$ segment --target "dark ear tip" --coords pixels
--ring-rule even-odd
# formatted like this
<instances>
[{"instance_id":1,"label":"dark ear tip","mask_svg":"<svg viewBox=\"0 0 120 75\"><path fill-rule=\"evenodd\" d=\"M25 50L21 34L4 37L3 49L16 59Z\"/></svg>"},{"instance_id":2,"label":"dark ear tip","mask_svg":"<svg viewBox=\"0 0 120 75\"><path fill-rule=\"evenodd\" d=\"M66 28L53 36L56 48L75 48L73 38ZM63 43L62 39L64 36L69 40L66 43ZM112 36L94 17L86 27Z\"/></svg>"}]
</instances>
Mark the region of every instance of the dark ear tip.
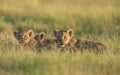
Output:
<instances>
[{"instance_id":1,"label":"dark ear tip","mask_svg":"<svg viewBox=\"0 0 120 75\"><path fill-rule=\"evenodd\" d=\"M13 31L13 33L15 36L18 32L17 31Z\"/></svg>"},{"instance_id":2,"label":"dark ear tip","mask_svg":"<svg viewBox=\"0 0 120 75\"><path fill-rule=\"evenodd\" d=\"M55 36L58 31L57 29L56 29L54 30L53 31L53 32Z\"/></svg>"}]
</instances>

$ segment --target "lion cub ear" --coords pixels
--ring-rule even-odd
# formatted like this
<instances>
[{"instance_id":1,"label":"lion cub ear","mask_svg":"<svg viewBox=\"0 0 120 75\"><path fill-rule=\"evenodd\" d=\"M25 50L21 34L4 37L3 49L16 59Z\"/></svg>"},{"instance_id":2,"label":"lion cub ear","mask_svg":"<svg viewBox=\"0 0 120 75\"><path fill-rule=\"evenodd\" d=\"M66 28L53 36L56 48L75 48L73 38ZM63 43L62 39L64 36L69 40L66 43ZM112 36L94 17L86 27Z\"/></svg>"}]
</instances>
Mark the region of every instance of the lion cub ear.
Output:
<instances>
[{"instance_id":1,"label":"lion cub ear","mask_svg":"<svg viewBox=\"0 0 120 75\"><path fill-rule=\"evenodd\" d=\"M45 34L46 36L45 32L42 32L40 33L36 35L35 35L34 39L38 41L42 40L46 37Z\"/></svg>"},{"instance_id":2,"label":"lion cub ear","mask_svg":"<svg viewBox=\"0 0 120 75\"><path fill-rule=\"evenodd\" d=\"M19 34L21 34L17 31L13 31L13 34L16 39L20 38L19 37Z\"/></svg>"},{"instance_id":3,"label":"lion cub ear","mask_svg":"<svg viewBox=\"0 0 120 75\"><path fill-rule=\"evenodd\" d=\"M73 37L74 31L73 33L73 29L68 29L67 32L68 35L69 33L70 37Z\"/></svg>"},{"instance_id":4,"label":"lion cub ear","mask_svg":"<svg viewBox=\"0 0 120 75\"><path fill-rule=\"evenodd\" d=\"M33 36L33 29L32 31L31 29L27 31L27 36L28 34L30 38L31 37Z\"/></svg>"},{"instance_id":5,"label":"lion cub ear","mask_svg":"<svg viewBox=\"0 0 120 75\"><path fill-rule=\"evenodd\" d=\"M55 37L59 31L59 30L56 29L53 31L54 35Z\"/></svg>"},{"instance_id":6,"label":"lion cub ear","mask_svg":"<svg viewBox=\"0 0 120 75\"><path fill-rule=\"evenodd\" d=\"M46 36L45 32L41 32L39 35L41 40L45 38Z\"/></svg>"}]
</instances>

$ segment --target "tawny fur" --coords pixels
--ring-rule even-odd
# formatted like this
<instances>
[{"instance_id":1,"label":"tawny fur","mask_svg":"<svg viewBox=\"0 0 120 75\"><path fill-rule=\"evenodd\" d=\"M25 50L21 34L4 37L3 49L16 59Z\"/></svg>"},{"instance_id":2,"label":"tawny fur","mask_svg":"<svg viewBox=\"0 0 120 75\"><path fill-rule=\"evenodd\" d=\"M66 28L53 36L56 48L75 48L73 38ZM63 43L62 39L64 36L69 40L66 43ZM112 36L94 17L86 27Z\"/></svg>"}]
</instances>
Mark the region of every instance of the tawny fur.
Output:
<instances>
[{"instance_id":1,"label":"tawny fur","mask_svg":"<svg viewBox=\"0 0 120 75\"><path fill-rule=\"evenodd\" d=\"M52 49L56 48L56 43L54 39L49 39L47 38L45 33L43 32L40 33L35 36L36 41L37 39L37 44L38 46L36 47L43 48Z\"/></svg>"},{"instance_id":2,"label":"tawny fur","mask_svg":"<svg viewBox=\"0 0 120 75\"><path fill-rule=\"evenodd\" d=\"M15 37L21 45L31 47L29 48L34 48L37 43L37 41L33 38L34 34L33 36L33 30L29 30L25 31L24 30L20 31L14 31L13 33Z\"/></svg>"},{"instance_id":3,"label":"tawny fur","mask_svg":"<svg viewBox=\"0 0 120 75\"><path fill-rule=\"evenodd\" d=\"M66 48L70 50L75 51L79 50L82 51L87 49L89 50L92 49L90 50L95 50L99 52L104 52L102 51L106 50L106 46L103 44L99 42L88 41L74 38L73 35L74 31L73 33L73 29L70 29L66 30L59 30L61 31L56 30L55 29L54 34L56 38L56 40L58 47Z\"/></svg>"}]
</instances>

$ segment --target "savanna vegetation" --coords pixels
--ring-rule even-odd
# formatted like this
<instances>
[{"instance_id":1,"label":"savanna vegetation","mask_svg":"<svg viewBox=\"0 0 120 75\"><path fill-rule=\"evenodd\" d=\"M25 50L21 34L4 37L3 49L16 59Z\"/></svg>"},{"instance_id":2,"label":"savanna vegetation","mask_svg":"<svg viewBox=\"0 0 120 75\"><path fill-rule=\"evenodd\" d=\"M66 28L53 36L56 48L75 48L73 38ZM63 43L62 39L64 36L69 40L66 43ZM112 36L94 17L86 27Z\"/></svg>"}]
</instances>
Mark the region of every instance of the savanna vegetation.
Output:
<instances>
[{"instance_id":1,"label":"savanna vegetation","mask_svg":"<svg viewBox=\"0 0 120 75\"><path fill-rule=\"evenodd\" d=\"M120 1L118 0L0 0L0 75L119 75L120 73ZM74 29L74 34L76 38L80 38L84 40L91 40L100 42L106 45L107 46L107 50L102 54L96 54L93 52L87 52L81 53L79 52L75 53L71 53L68 51L64 52L60 52L59 49L51 50L53 51L47 51L49 50L43 48L43 52L37 52L29 48L24 47L20 45L13 35L13 31L18 30L22 30L33 29L35 34L40 32L43 31L47 33L47 37L52 38L50 39L54 38L53 31L55 29L67 29L70 28Z\"/></svg>"}]
</instances>

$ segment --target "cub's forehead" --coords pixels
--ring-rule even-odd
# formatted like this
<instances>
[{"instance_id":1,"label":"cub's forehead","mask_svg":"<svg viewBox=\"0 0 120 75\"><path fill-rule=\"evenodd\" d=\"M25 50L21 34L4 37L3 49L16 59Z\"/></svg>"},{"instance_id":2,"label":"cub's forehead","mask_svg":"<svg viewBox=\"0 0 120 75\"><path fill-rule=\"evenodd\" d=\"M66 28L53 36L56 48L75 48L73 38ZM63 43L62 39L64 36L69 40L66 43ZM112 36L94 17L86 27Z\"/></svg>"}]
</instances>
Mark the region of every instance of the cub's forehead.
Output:
<instances>
[{"instance_id":1,"label":"cub's forehead","mask_svg":"<svg viewBox=\"0 0 120 75\"><path fill-rule=\"evenodd\" d=\"M62 30L57 33L63 35L67 32L65 30Z\"/></svg>"},{"instance_id":2,"label":"cub's forehead","mask_svg":"<svg viewBox=\"0 0 120 75\"><path fill-rule=\"evenodd\" d=\"M67 31L63 30L59 30L61 31L58 31L56 36L63 37L61 36L67 35Z\"/></svg>"}]
</instances>

